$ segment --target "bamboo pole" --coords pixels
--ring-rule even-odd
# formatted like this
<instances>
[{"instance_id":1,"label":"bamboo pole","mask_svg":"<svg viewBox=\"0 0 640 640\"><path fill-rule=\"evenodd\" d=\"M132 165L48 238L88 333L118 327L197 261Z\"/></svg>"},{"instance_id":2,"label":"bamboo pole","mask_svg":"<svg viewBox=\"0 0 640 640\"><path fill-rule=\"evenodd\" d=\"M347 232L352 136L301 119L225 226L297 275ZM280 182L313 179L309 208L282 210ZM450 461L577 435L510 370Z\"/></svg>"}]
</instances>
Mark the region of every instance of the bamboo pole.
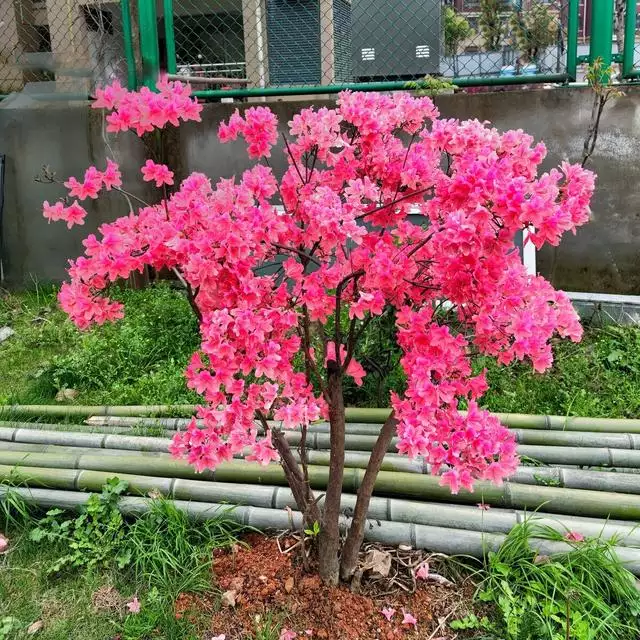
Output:
<instances>
[{"instance_id":1,"label":"bamboo pole","mask_svg":"<svg viewBox=\"0 0 640 640\"><path fill-rule=\"evenodd\" d=\"M509 478L510 482L525 484L626 493L631 494L640 494L640 480L636 474L620 472L609 473L605 471L573 469L557 467L542 467L520 466L514 475ZM49 444L47 438L40 438L41 442L0 442L0 451L45 453L82 455L99 453L105 456L141 456L147 458L163 460L171 460L168 454L168 446L158 451L145 451L133 449L99 448L102 441L93 441L97 446L72 446ZM382 470L412 473L431 473L430 466L420 457L413 459L397 454L387 454L383 463ZM366 468L369 460L369 453L347 451L345 455L345 467ZM311 465L328 466L329 452L310 450L307 455ZM295 458L299 460L298 452L293 452ZM64 442L63 438L58 437L57 441Z\"/></svg>"},{"instance_id":2,"label":"bamboo pole","mask_svg":"<svg viewBox=\"0 0 640 640\"><path fill-rule=\"evenodd\" d=\"M366 527L364 539L388 545L408 544L416 548L452 555L465 555L483 559L488 551L496 551L505 540L505 535L464 529L380 520L371 527ZM239 506L232 508L225 504L194 501L174 500L173 504L193 519L204 520L225 516L243 525L265 530L296 528L302 528L302 518L300 513L265 507ZM84 505L91 495L74 491L60 491L30 488L10 489L22 496L28 503L47 508L54 507L69 509L78 509ZM118 508L127 516L138 516L152 509L153 500L149 498L124 496L118 501ZM618 559L635 575L640 575L640 549L617 546L613 550ZM569 551L573 548L566 543L532 538L529 544L540 553L549 556ZM0 486L0 501L9 489ZM345 525L349 525L349 520L345 518Z\"/></svg>"},{"instance_id":3,"label":"bamboo pole","mask_svg":"<svg viewBox=\"0 0 640 640\"><path fill-rule=\"evenodd\" d=\"M164 416L168 415L191 416L195 413L198 405L158 405L112 406L50 405L0 405L0 416L9 415L48 416L71 417L79 416L86 417L97 415L106 416ZM592 431L606 433L627 433L640 434L640 419L573 417L546 415L533 415L510 413L496 413L502 423L513 428L539 429L569 431ZM382 424L391 412L389 408L346 408L346 418L348 422Z\"/></svg>"},{"instance_id":4,"label":"bamboo pole","mask_svg":"<svg viewBox=\"0 0 640 640\"><path fill-rule=\"evenodd\" d=\"M374 497L369 505L368 518L373 521L384 520L414 524L496 533L508 533L513 527L527 519L533 519L538 524L548 526L561 534L571 531L577 531L589 537L617 538L619 545L640 547L640 532L635 525L620 521L604 521L600 519L552 515L538 512L534 514L512 509L495 509L483 511L471 506L410 501L390 498ZM128 493L145 496L151 490L173 499L279 509L296 509L295 499L289 488L283 487L210 482L194 480L176 480L128 475L119 475L120 479L129 482ZM77 472L76 488L88 491L99 491L111 475L103 472ZM344 493L341 499L341 509L345 511L354 507L357 496ZM71 490L69 477L60 481L61 489Z\"/></svg>"},{"instance_id":5,"label":"bamboo pole","mask_svg":"<svg viewBox=\"0 0 640 640\"><path fill-rule=\"evenodd\" d=\"M601 447L552 446L536 445L519 445L517 449L519 455L528 457L546 464L640 468L640 450L617 449ZM42 442L50 444L86 446L93 446L107 448L136 449L165 451L170 440L155 437L115 435L88 434L70 431L68 441L65 432L23 429L0 428L0 441ZM347 450L354 451L370 452L376 440L376 436L355 434L347 434L345 441ZM314 433L309 434L307 441L308 449L328 450L330 443L329 433ZM295 446L300 443L301 433L295 431L287 431L284 436L291 445ZM389 454L396 452L397 438L394 438L388 449ZM91 442L98 442L99 437L104 439L98 444L87 444Z\"/></svg>"},{"instance_id":6,"label":"bamboo pole","mask_svg":"<svg viewBox=\"0 0 640 640\"><path fill-rule=\"evenodd\" d=\"M93 472L101 472L106 475L155 477L171 481L176 478L213 480L220 482L283 485L287 482L279 465L262 465L241 461L222 463L215 470L196 474L195 470L183 461L124 456L120 457L87 454L81 455L0 451L0 480L17 480L36 486L71 489L78 488L79 473L84 478ZM553 513L625 520L640 520L640 496L610 492L512 483L507 481L500 487L485 481L475 483L475 493L462 490L455 498L456 503L475 504L481 501L494 506L536 510L544 505L545 510ZM448 488L440 485L439 477L428 475L381 471L375 483L375 495L397 496L412 499L446 502L452 499ZM348 492L357 492L364 473L363 469L347 468L344 475L343 489ZM322 490L326 488L328 468L321 466L309 466L309 480L312 488Z\"/></svg>"}]
</instances>

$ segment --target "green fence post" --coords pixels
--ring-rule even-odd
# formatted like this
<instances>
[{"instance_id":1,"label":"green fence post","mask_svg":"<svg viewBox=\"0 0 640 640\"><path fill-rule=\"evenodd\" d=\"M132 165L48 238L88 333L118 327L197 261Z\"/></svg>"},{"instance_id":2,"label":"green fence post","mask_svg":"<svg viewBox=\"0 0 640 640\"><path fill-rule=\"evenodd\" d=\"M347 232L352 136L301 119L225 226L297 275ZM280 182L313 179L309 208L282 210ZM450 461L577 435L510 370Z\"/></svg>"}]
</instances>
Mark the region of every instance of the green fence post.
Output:
<instances>
[{"instance_id":1,"label":"green fence post","mask_svg":"<svg viewBox=\"0 0 640 640\"><path fill-rule=\"evenodd\" d=\"M614 0L592 0L592 8L589 61L592 63L599 58L602 60L603 69L607 69L611 66L612 58L613 24L614 6Z\"/></svg>"},{"instance_id":2,"label":"green fence post","mask_svg":"<svg viewBox=\"0 0 640 640\"><path fill-rule=\"evenodd\" d=\"M137 87L136 68L133 42L131 16L131 8L129 0L121 0L121 14L123 34L123 39L125 58L127 66L127 86L129 90L135 90Z\"/></svg>"},{"instance_id":3,"label":"green fence post","mask_svg":"<svg viewBox=\"0 0 640 640\"><path fill-rule=\"evenodd\" d=\"M175 43L175 34L173 18L173 0L163 0L164 12L164 23L167 59L167 72L171 74L175 74L177 70Z\"/></svg>"},{"instance_id":4,"label":"green fence post","mask_svg":"<svg viewBox=\"0 0 640 640\"><path fill-rule=\"evenodd\" d=\"M579 0L569 0L567 23L567 73L569 82L575 82L577 78L577 53L578 41L579 19Z\"/></svg>"},{"instance_id":5,"label":"green fence post","mask_svg":"<svg viewBox=\"0 0 640 640\"><path fill-rule=\"evenodd\" d=\"M140 49L142 61L142 84L147 87L153 89L157 82L160 70L159 59L159 50L157 20L156 7L155 0L139 0L138 3L140 35Z\"/></svg>"},{"instance_id":6,"label":"green fence post","mask_svg":"<svg viewBox=\"0 0 640 640\"><path fill-rule=\"evenodd\" d=\"M624 44L623 55L622 74L624 78L630 77L634 76L635 33L636 27L636 17L637 9L636 0L627 0L626 5L625 23Z\"/></svg>"}]
</instances>

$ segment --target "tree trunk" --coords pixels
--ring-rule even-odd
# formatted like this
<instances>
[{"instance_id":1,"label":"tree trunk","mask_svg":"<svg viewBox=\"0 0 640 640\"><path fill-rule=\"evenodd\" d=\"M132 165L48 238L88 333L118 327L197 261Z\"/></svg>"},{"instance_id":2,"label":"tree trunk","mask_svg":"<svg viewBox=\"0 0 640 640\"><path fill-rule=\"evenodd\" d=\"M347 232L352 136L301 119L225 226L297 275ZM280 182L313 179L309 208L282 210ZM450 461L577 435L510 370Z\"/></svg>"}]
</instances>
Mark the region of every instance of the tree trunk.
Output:
<instances>
[{"instance_id":1,"label":"tree trunk","mask_svg":"<svg viewBox=\"0 0 640 640\"><path fill-rule=\"evenodd\" d=\"M329 476L324 502L322 521L319 537L319 570L320 576L327 584L336 585L339 581L339 559L340 539L339 522L344 466L345 430L345 412L342 385L342 375L339 367L335 361L330 360L327 364L328 374L327 390L329 398L330 445Z\"/></svg>"},{"instance_id":2,"label":"tree trunk","mask_svg":"<svg viewBox=\"0 0 640 640\"><path fill-rule=\"evenodd\" d=\"M298 508L303 515L304 519L304 527L310 527L315 522L320 522L320 514L319 509L309 485L302 472L292 453L289 445L281 431L274 429L272 431L272 441L281 458L281 463L289 486L291 490Z\"/></svg>"},{"instance_id":3,"label":"tree trunk","mask_svg":"<svg viewBox=\"0 0 640 640\"><path fill-rule=\"evenodd\" d=\"M625 27L626 5L626 0L615 0L614 7L614 29L618 53L622 55L624 48Z\"/></svg>"},{"instance_id":4,"label":"tree trunk","mask_svg":"<svg viewBox=\"0 0 640 640\"><path fill-rule=\"evenodd\" d=\"M358 556L364 537L366 518L375 482L385 455L396 431L397 421L393 411L383 425L374 447L361 484L357 494L357 499L350 528L343 548L341 560L340 575L343 580L347 580L351 578L357 568Z\"/></svg>"}]
</instances>

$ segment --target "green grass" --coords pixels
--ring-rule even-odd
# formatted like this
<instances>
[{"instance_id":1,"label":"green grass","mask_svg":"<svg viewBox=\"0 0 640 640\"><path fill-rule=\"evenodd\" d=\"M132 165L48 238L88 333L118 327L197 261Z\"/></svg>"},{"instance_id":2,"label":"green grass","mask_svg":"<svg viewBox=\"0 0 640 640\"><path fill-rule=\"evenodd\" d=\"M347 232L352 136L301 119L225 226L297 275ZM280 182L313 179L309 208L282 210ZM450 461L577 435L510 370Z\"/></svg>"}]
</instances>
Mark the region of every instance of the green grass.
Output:
<instances>
[{"instance_id":1,"label":"green grass","mask_svg":"<svg viewBox=\"0 0 640 640\"><path fill-rule=\"evenodd\" d=\"M125 318L119 322L98 327L84 333L79 332L58 308L55 290L8 295L0 300L0 326L9 325L16 333L0 345L0 403L53 403L58 389L67 388L79 391L75 402L82 404L119 404L188 403L197 401L197 396L186 388L183 371L199 340L197 323L183 294L164 284L142 290L125 289L114 292L113 297L124 302L126 310Z\"/></svg>"},{"instance_id":2,"label":"green grass","mask_svg":"<svg viewBox=\"0 0 640 640\"><path fill-rule=\"evenodd\" d=\"M0 513L0 531L5 531L11 542L10 552L0 558L0 640L16 640L28 637L25 630L34 622L42 620L44 627L37 637L49 640L106 640L119 637L123 640L201 640L208 624L207 614L202 611L176 618L174 604L181 593L198 593L215 603L219 597L212 580L211 566L214 549L229 547L243 530L224 513L212 520L195 524L169 502L162 499L154 500L152 510L133 521L123 521L115 508L118 482L116 478L106 485L101 498L78 514L54 510L43 516L30 512L16 494L9 494ZM108 587L115 593L115 604L110 607L96 607L97 596ZM139 614L128 613L126 605L135 595L141 602ZM67 560L79 547L83 557L72 563ZM118 558L130 558L124 566L118 565ZM107 539L103 534L108 528L112 534ZM102 544L92 544L100 538Z\"/></svg>"},{"instance_id":3,"label":"green grass","mask_svg":"<svg viewBox=\"0 0 640 640\"><path fill-rule=\"evenodd\" d=\"M191 354L199 344L197 324L182 292L161 283L144 290L116 290L113 295L123 301L126 308L124 321L79 333L57 307L54 289L7 295L0 299L0 326L10 325L17 333L0 345L0 403L52 403L60 387L78 390L77 404L174 404L199 402L200 397L186 388L183 372ZM555 359L553 369L544 375L535 374L527 363L501 367L488 358L478 358L475 363L477 369L487 366L490 388L482 403L493 411L605 417L640 417L640 328L610 326L602 328L588 327L580 344L558 339L554 345ZM362 387L356 387L350 378L345 378L345 396L347 404L355 406L379 406L388 402L390 390L403 390L404 375L399 365L399 353L393 339L393 314L387 313L372 322L358 349L357 357L368 372Z\"/></svg>"},{"instance_id":4,"label":"green grass","mask_svg":"<svg viewBox=\"0 0 640 640\"><path fill-rule=\"evenodd\" d=\"M562 534L547 527L540 527L530 519L512 529L499 551L488 554L486 567L477 577L484 576L477 593L478 600L490 606L492 615L488 617L472 615L460 621L452 622L452 629L477 629L479 633L471 637L510 640L637 640L640 629L640 593L636 587L634 578L615 557L613 550L614 541L592 539L573 544L570 551L550 557L539 556L530 546L533 537L559 541L563 539Z\"/></svg>"}]
</instances>

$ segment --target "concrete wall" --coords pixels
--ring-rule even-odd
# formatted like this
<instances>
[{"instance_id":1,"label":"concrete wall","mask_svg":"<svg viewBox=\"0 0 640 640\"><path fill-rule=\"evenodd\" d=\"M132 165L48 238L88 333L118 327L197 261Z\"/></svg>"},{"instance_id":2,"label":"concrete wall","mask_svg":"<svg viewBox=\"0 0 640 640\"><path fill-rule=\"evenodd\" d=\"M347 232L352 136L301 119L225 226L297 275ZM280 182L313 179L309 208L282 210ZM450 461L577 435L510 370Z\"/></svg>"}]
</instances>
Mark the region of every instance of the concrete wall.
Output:
<instances>
[{"instance_id":1,"label":"concrete wall","mask_svg":"<svg viewBox=\"0 0 640 640\"><path fill-rule=\"evenodd\" d=\"M4 215L5 271L9 283L16 287L34 278L40 281L61 280L67 259L82 252L81 239L102 221L127 212L123 200L111 198L101 209L92 211L86 226L69 230L58 223L49 226L41 216L41 201L63 193L62 188L32 182L44 162L52 165L60 177L79 176L88 164L95 162L102 167L105 157L99 115L82 105L13 110L0 108L0 153L7 153L6 198ZM593 220L574 236L566 236L559 248L545 248L538 256L539 270L559 287L567 290L618 293L640 293L640 164L636 152L640 131L640 91L628 88L626 96L607 107L592 167L598 174L597 192L593 205ZM583 89L540 90L528 90L441 96L438 101L443 116L489 120L501 129L523 128L545 142L549 150L547 168L567 158L578 162L590 113L590 93ZM251 165L241 142L221 146L216 138L217 124L234 110L233 104L209 104L203 110L203 122L182 125L168 150L179 175L184 176L195 169L216 178L240 173ZM133 134L115 137L114 154L134 178L145 150ZM288 122L295 111L309 103L282 101L271 103L282 124ZM279 173L285 165L283 155L275 151L271 162Z\"/></svg>"}]
</instances>

